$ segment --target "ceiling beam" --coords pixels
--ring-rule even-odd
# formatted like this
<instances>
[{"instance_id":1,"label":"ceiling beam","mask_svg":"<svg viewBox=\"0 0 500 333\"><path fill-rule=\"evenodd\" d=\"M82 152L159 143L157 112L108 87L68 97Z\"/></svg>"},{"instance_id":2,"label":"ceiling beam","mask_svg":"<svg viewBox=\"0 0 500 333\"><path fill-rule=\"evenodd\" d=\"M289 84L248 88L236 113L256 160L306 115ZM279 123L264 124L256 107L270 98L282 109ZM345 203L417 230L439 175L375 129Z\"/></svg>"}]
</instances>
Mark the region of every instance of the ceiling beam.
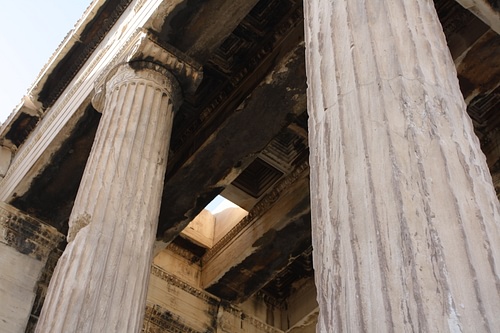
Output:
<instances>
[{"instance_id":1,"label":"ceiling beam","mask_svg":"<svg viewBox=\"0 0 500 333\"><path fill-rule=\"evenodd\" d=\"M174 239L195 216L240 173L271 140L300 114L306 110L306 83L303 45L299 46L285 56L276 54L276 61L281 61L269 75L251 93L236 110L229 114L197 151L187 160L169 175L165 185L158 229L158 236L168 242Z\"/></svg>"},{"instance_id":2,"label":"ceiling beam","mask_svg":"<svg viewBox=\"0 0 500 333\"><path fill-rule=\"evenodd\" d=\"M465 8L469 10L473 13L489 26L497 33L500 34L500 9L497 1L487 0L455 0L459 3Z\"/></svg>"},{"instance_id":3,"label":"ceiling beam","mask_svg":"<svg viewBox=\"0 0 500 333\"><path fill-rule=\"evenodd\" d=\"M225 242L224 246L218 248L215 254L209 252L202 260L202 286L211 293L229 301L242 302L259 290L269 282L282 270L306 249L310 246L311 238L309 184L308 173L306 169L297 181L289 185L282 194L277 194L278 198L272 208L250 223L240 229L239 233Z\"/></svg>"}]
</instances>

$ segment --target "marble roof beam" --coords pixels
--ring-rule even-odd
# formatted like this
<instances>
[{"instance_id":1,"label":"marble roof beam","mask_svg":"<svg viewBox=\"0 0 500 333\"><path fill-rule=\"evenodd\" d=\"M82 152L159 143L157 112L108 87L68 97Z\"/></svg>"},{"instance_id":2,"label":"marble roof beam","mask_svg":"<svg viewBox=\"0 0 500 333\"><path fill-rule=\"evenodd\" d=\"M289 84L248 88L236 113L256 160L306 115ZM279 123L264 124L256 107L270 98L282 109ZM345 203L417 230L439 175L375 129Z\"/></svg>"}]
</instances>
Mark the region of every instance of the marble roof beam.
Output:
<instances>
[{"instance_id":1,"label":"marble roof beam","mask_svg":"<svg viewBox=\"0 0 500 333\"><path fill-rule=\"evenodd\" d=\"M172 241L196 215L242 171L269 142L276 135L306 109L304 58L304 46L299 46L289 53L273 72L257 87L241 105L237 112L231 113L196 152L167 179L164 191L158 231L158 237L167 242Z\"/></svg>"},{"instance_id":2,"label":"marble roof beam","mask_svg":"<svg viewBox=\"0 0 500 333\"><path fill-rule=\"evenodd\" d=\"M166 19L159 32L163 35L169 36L166 40L178 49L200 62L206 61L210 56L251 10L259 0L212 0L208 1L192 1L180 10Z\"/></svg>"},{"instance_id":3,"label":"marble roof beam","mask_svg":"<svg viewBox=\"0 0 500 333\"><path fill-rule=\"evenodd\" d=\"M202 257L202 272L201 279L203 288L223 299L239 303L244 301L267 284L296 257L302 253L310 246L311 238L309 184L306 164L279 183L273 191L262 199L265 203L268 198L273 208L265 212L253 211L234 228L230 233L237 233L225 237ZM282 194L275 189L286 188Z\"/></svg>"},{"instance_id":4,"label":"marble roof beam","mask_svg":"<svg viewBox=\"0 0 500 333\"><path fill-rule=\"evenodd\" d=\"M495 9L495 1L489 0L455 0L459 3L465 8L469 10L473 13L489 26L491 27L491 29L500 34L500 8L498 8L498 1Z\"/></svg>"}]
</instances>

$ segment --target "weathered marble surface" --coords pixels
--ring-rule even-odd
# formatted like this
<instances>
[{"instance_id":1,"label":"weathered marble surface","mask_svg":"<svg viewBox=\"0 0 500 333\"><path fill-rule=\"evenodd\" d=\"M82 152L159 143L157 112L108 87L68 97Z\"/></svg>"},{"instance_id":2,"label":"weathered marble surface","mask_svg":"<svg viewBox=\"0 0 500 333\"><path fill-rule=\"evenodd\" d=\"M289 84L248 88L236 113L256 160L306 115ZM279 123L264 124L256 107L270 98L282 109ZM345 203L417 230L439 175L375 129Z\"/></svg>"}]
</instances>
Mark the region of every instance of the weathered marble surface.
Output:
<instances>
[{"instance_id":1,"label":"weathered marble surface","mask_svg":"<svg viewBox=\"0 0 500 333\"><path fill-rule=\"evenodd\" d=\"M453 65L432 1L305 0L306 47L311 174L311 190L314 260L320 310L318 332L401 332L412 331L435 332L500 332L500 220L499 207L485 160L466 112Z\"/></svg>"}]
</instances>

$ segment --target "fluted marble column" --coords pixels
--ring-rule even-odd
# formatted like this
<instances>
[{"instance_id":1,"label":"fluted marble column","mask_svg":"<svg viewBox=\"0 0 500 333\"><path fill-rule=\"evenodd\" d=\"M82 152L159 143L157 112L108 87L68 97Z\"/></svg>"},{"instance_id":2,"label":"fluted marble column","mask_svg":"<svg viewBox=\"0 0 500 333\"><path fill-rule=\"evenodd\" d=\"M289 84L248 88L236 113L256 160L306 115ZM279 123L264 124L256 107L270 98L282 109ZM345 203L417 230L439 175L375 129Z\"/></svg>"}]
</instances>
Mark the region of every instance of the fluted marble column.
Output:
<instances>
[{"instance_id":1,"label":"fluted marble column","mask_svg":"<svg viewBox=\"0 0 500 333\"><path fill-rule=\"evenodd\" d=\"M152 255L152 248L155 239L174 109L180 101L180 89L174 77L162 67L149 62L133 62L116 67L95 99L96 108L102 108L103 115L70 218L69 243L55 270L36 331L49 333L88 332L139 332L142 324Z\"/></svg>"},{"instance_id":2,"label":"fluted marble column","mask_svg":"<svg viewBox=\"0 0 500 333\"><path fill-rule=\"evenodd\" d=\"M459 89L456 73L432 0L305 0L306 53L310 146L312 221L315 275L320 311L317 332L500 332L500 218L499 207L484 156L481 151Z\"/></svg>"}]
</instances>

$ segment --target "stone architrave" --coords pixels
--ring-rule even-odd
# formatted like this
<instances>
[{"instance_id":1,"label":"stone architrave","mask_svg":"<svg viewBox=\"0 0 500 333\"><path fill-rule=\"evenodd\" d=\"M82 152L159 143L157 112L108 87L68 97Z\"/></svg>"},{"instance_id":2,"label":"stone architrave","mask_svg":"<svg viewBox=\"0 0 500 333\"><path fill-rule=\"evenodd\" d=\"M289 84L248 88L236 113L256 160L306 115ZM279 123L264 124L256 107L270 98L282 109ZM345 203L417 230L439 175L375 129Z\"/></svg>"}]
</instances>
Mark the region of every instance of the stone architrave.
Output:
<instances>
[{"instance_id":1,"label":"stone architrave","mask_svg":"<svg viewBox=\"0 0 500 333\"><path fill-rule=\"evenodd\" d=\"M162 66L149 62L135 61L119 65L108 75L104 89L97 94L95 104L97 108L102 107L103 115L70 218L69 243L55 270L36 332L140 332L143 319L152 255L152 249L155 239L174 110L181 101L180 88L174 76Z\"/></svg>"},{"instance_id":2,"label":"stone architrave","mask_svg":"<svg viewBox=\"0 0 500 333\"><path fill-rule=\"evenodd\" d=\"M456 72L432 1L410 0L305 0L306 59L308 86L312 219L315 276L320 310L317 332L500 332L500 218L499 207L485 159L481 151L459 89Z\"/></svg>"}]
</instances>

